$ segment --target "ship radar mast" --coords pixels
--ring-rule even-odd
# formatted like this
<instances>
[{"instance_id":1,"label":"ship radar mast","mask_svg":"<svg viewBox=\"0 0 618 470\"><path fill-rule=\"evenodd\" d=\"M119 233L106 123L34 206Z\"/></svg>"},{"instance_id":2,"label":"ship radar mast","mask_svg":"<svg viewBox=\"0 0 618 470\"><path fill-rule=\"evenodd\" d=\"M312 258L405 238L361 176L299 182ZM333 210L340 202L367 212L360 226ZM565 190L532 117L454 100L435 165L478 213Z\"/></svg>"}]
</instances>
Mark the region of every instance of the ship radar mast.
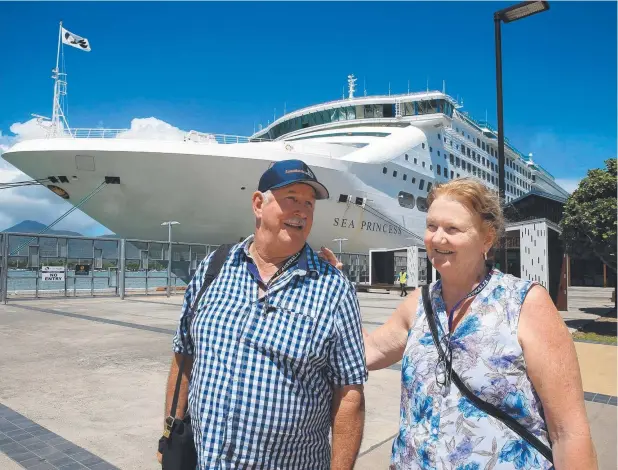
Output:
<instances>
[{"instance_id":1,"label":"ship radar mast","mask_svg":"<svg viewBox=\"0 0 618 470\"><path fill-rule=\"evenodd\" d=\"M349 75L348 76L348 81L349 95L349 99L353 99L354 98L355 84L357 80L357 78L355 78L353 74Z\"/></svg>"}]
</instances>

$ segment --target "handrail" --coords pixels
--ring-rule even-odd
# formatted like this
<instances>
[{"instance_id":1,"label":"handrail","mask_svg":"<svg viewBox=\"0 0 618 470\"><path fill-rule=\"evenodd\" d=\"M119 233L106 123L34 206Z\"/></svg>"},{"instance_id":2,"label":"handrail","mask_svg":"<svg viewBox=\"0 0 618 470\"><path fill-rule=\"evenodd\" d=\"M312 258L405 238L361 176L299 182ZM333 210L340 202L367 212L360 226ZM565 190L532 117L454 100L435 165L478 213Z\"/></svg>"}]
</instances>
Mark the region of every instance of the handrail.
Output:
<instances>
[{"instance_id":1,"label":"handrail","mask_svg":"<svg viewBox=\"0 0 618 470\"><path fill-rule=\"evenodd\" d=\"M69 138L92 139L105 139L124 138L127 133L132 130L128 129L83 128L76 128L68 129L50 130L46 137L49 138ZM213 144L223 144L244 143L260 141L265 141L265 139L252 138L244 136L202 133L192 130L184 134L183 142L191 142Z\"/></svg>"}]
</instances>

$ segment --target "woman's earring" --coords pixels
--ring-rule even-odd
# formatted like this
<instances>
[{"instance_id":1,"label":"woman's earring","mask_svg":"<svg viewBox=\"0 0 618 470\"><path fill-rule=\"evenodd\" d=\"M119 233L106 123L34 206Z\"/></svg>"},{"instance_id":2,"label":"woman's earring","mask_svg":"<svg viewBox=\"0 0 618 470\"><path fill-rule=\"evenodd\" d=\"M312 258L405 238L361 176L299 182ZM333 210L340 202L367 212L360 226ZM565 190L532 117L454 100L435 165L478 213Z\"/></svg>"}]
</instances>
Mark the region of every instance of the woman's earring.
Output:
<instances>
[{"instance_id":1,"label":"woman's earring","mask_svg":"<svg viewBox=\"0 0 618 470\"><path fill-rule=\"evenodd\" d=\"M484 260L487 261L487 252L484 252Z\"/></svg>"}]
</instances>

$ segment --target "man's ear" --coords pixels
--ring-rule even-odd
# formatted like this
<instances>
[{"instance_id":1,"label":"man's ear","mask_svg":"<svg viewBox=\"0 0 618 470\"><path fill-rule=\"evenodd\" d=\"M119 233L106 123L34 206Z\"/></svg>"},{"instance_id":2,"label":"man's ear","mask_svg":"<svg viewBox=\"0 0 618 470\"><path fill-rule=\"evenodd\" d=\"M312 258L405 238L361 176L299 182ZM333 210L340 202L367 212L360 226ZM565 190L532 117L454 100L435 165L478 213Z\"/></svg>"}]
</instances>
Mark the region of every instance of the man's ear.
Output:
<instances>
[{"instance_id":1,"label":"man's ear","mask_svg":"<svg viewBox=\"0 0 618 470\"><path fill-rule=\"evenodd\" d=\"M262 214L262 210L265 202L265 198L263 193L257 191L253 193L252 200L252 207L254 214L256 218L261 218Z\"/></svg>"}]
</instances>

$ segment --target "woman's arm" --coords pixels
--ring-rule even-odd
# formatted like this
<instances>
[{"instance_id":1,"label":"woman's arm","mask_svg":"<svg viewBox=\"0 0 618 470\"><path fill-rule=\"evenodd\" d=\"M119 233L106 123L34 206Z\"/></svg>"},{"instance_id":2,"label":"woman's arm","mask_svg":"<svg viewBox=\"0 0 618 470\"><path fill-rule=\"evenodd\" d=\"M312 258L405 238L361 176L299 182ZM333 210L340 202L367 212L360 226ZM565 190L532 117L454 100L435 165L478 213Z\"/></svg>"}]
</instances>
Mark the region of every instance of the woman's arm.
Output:
<instances>
[{"instance_id":1,"label":"woman's arm","mask_svg":"<svg viewBox=\"0 0 618 470\"><path fill-rule=\"evenodd\" d=\"M397 308L385 324L381 326L370 334L363 328L367 367L370 370L376 370L384 368L394 364L402 359L407 340L408 332L415 320L420 293L420 289L415 289Z\"/></svg>"},{"instance_id":2,"label":"woman's arm","mask_svg":"<svg viewBox=\"0 0 618 470\"><path fill-rule=\"evenodd\" d=\"M557 470L597 469L597 461L584 404L582 383L577 356L571 335L546 290L540 286L535 286L529 292L523 304L519 322L518 337L523 350L529 376L541 400L552 445L554 465Z\"/></svg>"}]
</instances>

